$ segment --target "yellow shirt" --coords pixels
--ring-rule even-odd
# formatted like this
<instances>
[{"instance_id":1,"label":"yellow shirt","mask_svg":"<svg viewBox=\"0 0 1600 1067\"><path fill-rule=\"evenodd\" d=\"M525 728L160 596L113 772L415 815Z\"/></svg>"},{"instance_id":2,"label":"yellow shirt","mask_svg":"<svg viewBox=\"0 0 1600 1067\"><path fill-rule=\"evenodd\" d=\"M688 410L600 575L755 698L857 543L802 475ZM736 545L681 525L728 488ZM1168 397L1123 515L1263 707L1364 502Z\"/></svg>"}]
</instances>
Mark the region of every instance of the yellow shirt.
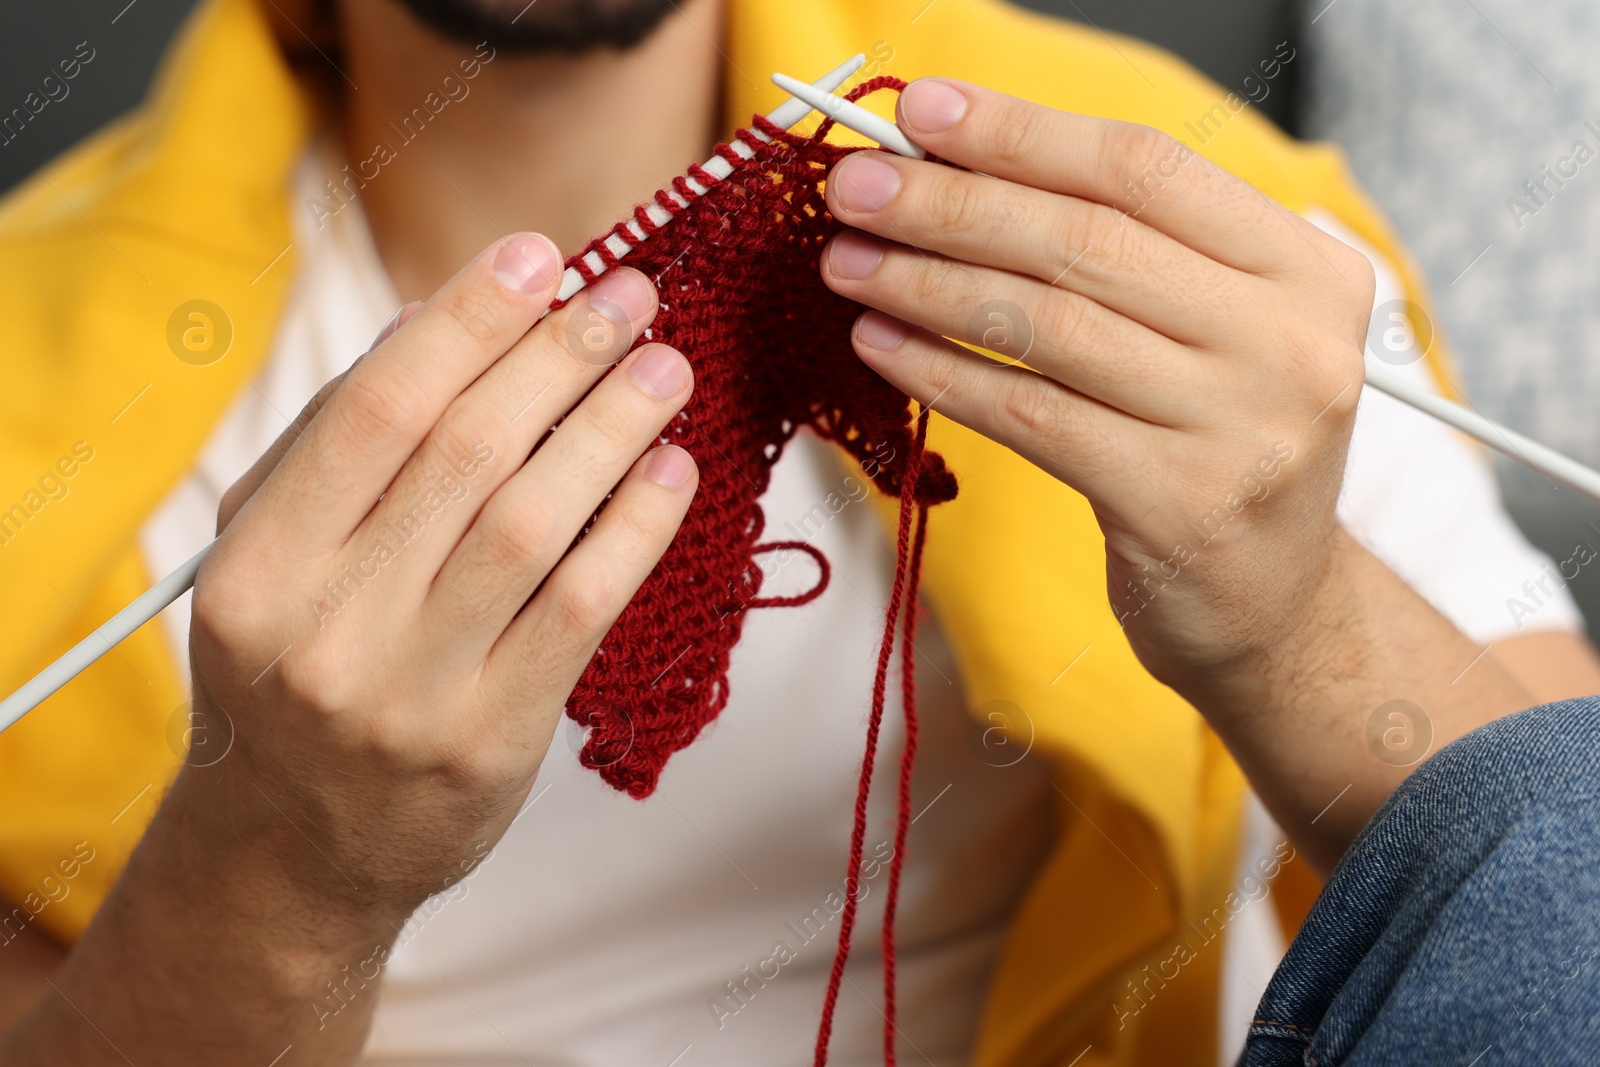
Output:
<instances>
[{"instance_id":1,"label":"yellow shirt","mask_svg":"<svg viewBox=\"0 0 1600 1067\"><path fill-rule=\"evenodd\" d=\"M286 193L289 173L314 124L313 103L293 79L254 0L206 0L191 19L145 106L60 159L0 202L0 316L7 343L7 386L0 394L0 561L7 601L0 619L0 686L9 692L151 584L134 539L142 522L185 474L229 401L250 381L268 351L295 266ZM1103 541L1085 500L1003 448L937 416L930 437L962 478L961 497L932 514L924 586L957 653L970 704L977 713L1016 708L1011 741L1051 759L1060 796L1058 846L1018 911L988 997L976 1064L1201 1064L1215 1059L1217 990L1244 786L1237 768L1193 710L1139 667L1106 602ZM786 0L732 0L728 28L727 129L771 108L780 94L735 72L822 72L855 50L900 77L947 73L1060 108L1149 123L1182 138L1295 211L1321 206L1408 271L1387 230L1349 180L1335 150L1293 143L1224 91L1157 50L983 0L811 0L801 18ZM81 933L141 834L182 756L187 713L178 672L155 625L147 625L0 739L0 894L22 904L0 923L0 942L32 922L69 941ZM221 306L233 328L227 356L201 367L174 358L168 332L185 324L173 312L194 299Z\"/></svg>"}]
</instances>

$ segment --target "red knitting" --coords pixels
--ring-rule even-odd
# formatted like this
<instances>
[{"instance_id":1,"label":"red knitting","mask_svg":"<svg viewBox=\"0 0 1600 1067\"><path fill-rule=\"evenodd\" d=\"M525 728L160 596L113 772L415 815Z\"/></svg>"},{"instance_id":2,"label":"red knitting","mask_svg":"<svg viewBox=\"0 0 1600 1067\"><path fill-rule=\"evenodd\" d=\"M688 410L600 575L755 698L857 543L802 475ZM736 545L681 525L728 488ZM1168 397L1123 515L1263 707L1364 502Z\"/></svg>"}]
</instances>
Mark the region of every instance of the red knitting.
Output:
<instances>
[{"instance_id":1,"label":"red knitting","mask_svg":"<svg viewBox=\"0 0 1600 1067\"><path fill-rule=\"evenodd\" d=\"M830 292L819 279L818 254L842 227L826 210L821 184L835 163L853 150L824 142L831 120L810 137L794 136L757 116L754 125L773 139L748 162L724 144L716 152L735 167L721 182L696 167L690 174L710 191L698 197L681 178L674 187L690 204L682 209L663 192L656 202L676 215L670 226L628 255L626 262L654 279L663 305L646 337L680 349L694 366L696 388L688 405L662 436L692 452L700 469L699 490L676 540L606 638L572 694L566 713L589 730L579 759L612 785L642 799L653 791L668 757L688 744L727 705L729 657L749 608L801 604L821 593L830 572L819 552L799 542L760 543L765 520L758 502L784 446L805 425L853 455L880 490L900 498L897 564L878 663L855 814L839 947L824 1004L815 1062L823 1065L856 911L869 789L897 624L902 614L902 690L907 729L884 923L886 1063L894 1064L894 914L909 817L909 779L916 743L911 643L926 508L955 497L956 481L939 456L925 450L926 411L914 423L909 398L863 365L854 354L848 335L863 307ZM820 584L800 597L762 598L758 554L779 549L808 551L822 568ZM601 237L567 263L593 278L583 258L593 251L609 266L618 262ZM898 79L879 77L856 87L851 100L881 88L904 88ZM657 229L641 206L633 218L648 234ZM735 136L754 148L763 143L747 129ZM613 233L637 243L620 225Z\"/></svg>"}]
</instances>

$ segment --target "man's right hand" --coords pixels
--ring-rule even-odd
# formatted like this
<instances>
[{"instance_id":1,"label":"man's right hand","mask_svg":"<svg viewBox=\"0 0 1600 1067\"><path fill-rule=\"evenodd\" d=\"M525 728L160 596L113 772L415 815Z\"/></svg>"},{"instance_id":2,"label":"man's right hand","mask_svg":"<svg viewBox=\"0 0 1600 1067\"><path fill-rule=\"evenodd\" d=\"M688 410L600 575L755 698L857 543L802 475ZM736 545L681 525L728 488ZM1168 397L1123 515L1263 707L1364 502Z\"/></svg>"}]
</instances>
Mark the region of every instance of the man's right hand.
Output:
<instances>
[{"instance_id":1,"label":"man's right hand","mask_svg":"<svg viewBox=\"0 0 1600 1067\"><path fill-rule=\"evenodd\" d=\"M640 459L691 394L688 361L665 345L647 344L623 360L619 374L601 376L652 320L659 304L652 284L636 270L618 269L538 324L560 281L561 257L545 237L521 234L488 249L353 367L227 496L221 513L222 535L197 579L191 644L197 708L236 729L235 752L204 777L226 794L231 823L270 842L308 895L398 925L426 898L453 883L499 838L529 791L568 696L599 642L671 542L692 496L696 469L686 451L668 445ZM572 544L603 502L607 507L580 543Z\"/></svg>"},{"instance_id":2,"label":"man's right hand","mask_svg":"<svg viewBox=\"0 0 1600 1067\"><path fill-rule=\"evenodd\" d=\"M222 502L220 538L196 580L191 645L196 715L233 725L233 748L212 766L185 765L122 877L37 1012L0 1042L0 1062L64 1062L265 1063L293 1044L285 1064L349 1064L359 1051L376 990L334 1021L317 1005L325 986L355 968L369 980L412 910L466 875L507 829L529 792L569 694L605 634L672 541L696 487L695 463L677 446L652 447L693 389L688 361L662 344L644 344L606 374L655 316L658 296L644 274L619 267L540 322L560 283L561 256L545 237L519 234L491 246L423 305L408 306L361 361L327 387Z\"/></svg>"}]
</instances>

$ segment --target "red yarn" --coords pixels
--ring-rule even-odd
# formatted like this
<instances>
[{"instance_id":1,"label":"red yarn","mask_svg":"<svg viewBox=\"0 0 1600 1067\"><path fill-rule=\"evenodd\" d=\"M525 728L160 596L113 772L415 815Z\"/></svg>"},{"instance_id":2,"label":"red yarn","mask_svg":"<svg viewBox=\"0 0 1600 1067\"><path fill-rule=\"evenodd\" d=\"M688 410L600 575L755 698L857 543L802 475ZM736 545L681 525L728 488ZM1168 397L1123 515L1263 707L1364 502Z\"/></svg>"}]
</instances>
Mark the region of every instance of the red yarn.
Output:
<instances>
[{"instance_id":1,"label":"red yarn","mask_svg":"<svg viewBox=\"0 0 1600 1067\"><path fill-rule=\"evenodd\" d=\"M826 590L831 579L831 567L826 558L817 548L804 541L783 541L758 546L753 550L756 555L783 550L804 552L811 557L819 569L819 579L811 589L802 594L788 596L755 598L747 603L746 608L801 606L813 600Z\"/></svg>"},{"instance_id":2,"label":"red yarn","mask_svg":"<svg viewBox=\"0 0 1600 1067\"><path fill-rule=\"evenodd\" d=\"M895 1063L894 1036L896 1032L896 958L894 928L906 840L910 826L911 778L917 749L919 726L915 708L914 656L916 651L914 641L922 555L925 542L927 510L923 505L919 510L907 569L906 612L902 628L902 702L905 725L905 741L900 768L897 795L897 815L894 851L889 868L882 933L885 988L885 1063L890 1067ZM925 412L919 421L919 440L925 440L926 416Z\"/></svg>"},{"instance_id":3,"label":"red yarn","mask_svg":"<svg viewBox=\"0 0 1600 1067\"><path fill-rule=\"evenodd\" d=\"M890 862L882 934L885 993L885 1065L892 1067L895 1062L895 947L893 931L909 816L909 779L918 739L918 726L914 709L914 668L912 640L914 629L915 593L918 583L927 505L916 503L916 487L921 471L913 465L902 485L897 541L896 570L880 649L863 761L855 809L838 946L826 990L814 1061L816 1067L826 1064L833 1017L845 971L856 912L871 780L886 697L887 677L899 614L904 608L907 622L902 632L902 690L906 732L897 805L896 843ZM927 411L918 416L914 453L921 455L926 433ZM913 515L917 532L912 537Z\"/></svg>"},{"instance_id":4,"label":"red yarn","mask_svg":"<svg viewBox=\"0 0 1600 1067\"><path fill-rule=\"evenodd\" d=\"M746 128L735 136L758 152L746 161L726 143L715 150L734 170L720 182L697 166L689 173L708 190L700 195L681 178L672 186L688 207L660 192L654 202L676 216L665 231L640 245L623 223L567 262L592 279L585 257L595 253L609 268L618 262L605 240L613 234L638 247L625 261L654 279L663 305L645 337L680 349L695 368L695 389L689 404L662 437L693 452L701 471L698 493L673 544L604 640L571 696L566 713L589 730L579 758L611 785L641 799L653 791L668 757L691 742L727 705L729 657L749 608L804 604L827 588L829 568L821 553L805 542L758 543L766 522L758 501L787 442L806 425L854 456L880 491L900 498L896 567L879 653L852 831L838 949L825 995L815 1063L823 1065L855 921L871 778L887 692L887 678L899 620L906 741L900 769L894 853L890 862L883 931L886 1064L894 1064L895 968L894 921L909 823L910 777L917 745L913 649L916 597L928 506L954 498L957 483L940 456L926 450L927 411L913 420L909 398L863 365L851 350L850 329L863 308L825 288L817 263L825 242L844 227L827 211L821 186L833 165L853 150L824 142L831 119L809 137L791 135L758 116L753 124L772 139L768 145ZM806 551L818 562L821 578L812 591L796 596L762 598L758 554L779 549ZM849 98L905 83L881 76L859 85ZM648 235L659 229L641 205L631 218Z\"/></svg>"}]
</instances>

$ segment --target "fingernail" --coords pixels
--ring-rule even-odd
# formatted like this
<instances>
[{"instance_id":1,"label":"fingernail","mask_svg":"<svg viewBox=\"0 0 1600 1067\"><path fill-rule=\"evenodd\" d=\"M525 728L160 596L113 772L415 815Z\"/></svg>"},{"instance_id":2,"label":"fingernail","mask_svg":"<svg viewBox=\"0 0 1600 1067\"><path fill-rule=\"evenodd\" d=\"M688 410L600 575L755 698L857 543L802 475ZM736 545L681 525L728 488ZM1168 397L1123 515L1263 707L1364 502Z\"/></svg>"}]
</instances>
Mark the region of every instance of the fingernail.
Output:
<instances>
[{"instance_id":1,"label":"fingernail","mask_svg":"<svg viewBox=\"0 0 1600 1067\"><path fill-rule=\"evenodd\" d=\"M505 241L496 254L493 267L497 279L508 289L525 293L541 292L553 282L561 270L561 259L559 251L549 239L539 234L519 234Z\"/></svg>"},{"instance_id":2,"label":"fingernail","mask_svg":"<svg viewBox=\"0 0 1600 1067\"><path fill-rule=\"evenodd\" d=\"M889 316L874 311L864 314L856 323L855 334L858 341L865 346L878 351L889 352L894 350L904 341L909 331L905 324Z\"/></svg>"},{"instance_id":3,"label":"fingernail","mask_svg":"<svg viewBox=\"0 0 1600 1067\"><path fill-rule=\"evenodd\" d=\"M899 102L902 121L915 133L939 133L948 130L960 121L968 109L968 102L964 93L940 79L926 78L912 82L902 93Z\"/></svg>"},{"instance_id":4,"label":"fingernail","mask_svg":"<svg viewBox=\"0 0 1600 1067\"><path fill-rule=\"evenodd\" d=\"M398 327L401 315L405 310L406 305L402 305L380 330L367 350L368 354L385 341L395 332Z\"/></svg>"},{"instance_id":5,"label":"fingernail","mask_svg":"<svg viewBox=\"0 0 1600 1067\"><path fill-rule=\"evenodd\" d=\"M892 201L902 185L899 171L874 152L854 154L834 170L834 179L838 184L838 200L848 210L862 212L879 211Z\"/></svg>"},{"instance_id":6,"label":"fingernail","mask_svg":"<svg viewBox=\"0 0 1600 1067\"><path fill-rule=\"evenodd\" d=\"M883 249L881 244L859 234L847 231L836 237L829 245L828 263L830 271L842 279L859 280L868 277L876 270L883 257Z\"/></svg>"},{"instance_id":7,"label":"fingernail","mask_svg":"<svg viewBox=\"0 0 1600 1067\"><path fill-rule=\"evenodd\" d=\"M644 275L635 270L623 268L610 271L599 278L589 287L589 300L594 310L615 322L625 325L643 319L657 306L658 298L655 288Z\"/></svg>"},{"instance_id":8,"label":"fingernail","mask_svg":"<svg viewBox=\"0 0 1600 1067\"><path fill-rule=\"evenodd\" d=\"M672 348L658 344L647 346L639 350L628 368L629 375L645 394L659 400L669 399L678 395L690 381L691 373L686 360Z\"/></svg>"},{"instance_id":9,"label":"fingernail","mask_svg":"<svg viewBox=\"0 0 1600 1067\"><path fill-rule=\"evenodd\" d=\"M652 452L647 461L644 471L647 478L668 489L680 489L690 480L695 468L693 461L686 451L676 446L663 446Z\"/></svg>"}]
</instances>

